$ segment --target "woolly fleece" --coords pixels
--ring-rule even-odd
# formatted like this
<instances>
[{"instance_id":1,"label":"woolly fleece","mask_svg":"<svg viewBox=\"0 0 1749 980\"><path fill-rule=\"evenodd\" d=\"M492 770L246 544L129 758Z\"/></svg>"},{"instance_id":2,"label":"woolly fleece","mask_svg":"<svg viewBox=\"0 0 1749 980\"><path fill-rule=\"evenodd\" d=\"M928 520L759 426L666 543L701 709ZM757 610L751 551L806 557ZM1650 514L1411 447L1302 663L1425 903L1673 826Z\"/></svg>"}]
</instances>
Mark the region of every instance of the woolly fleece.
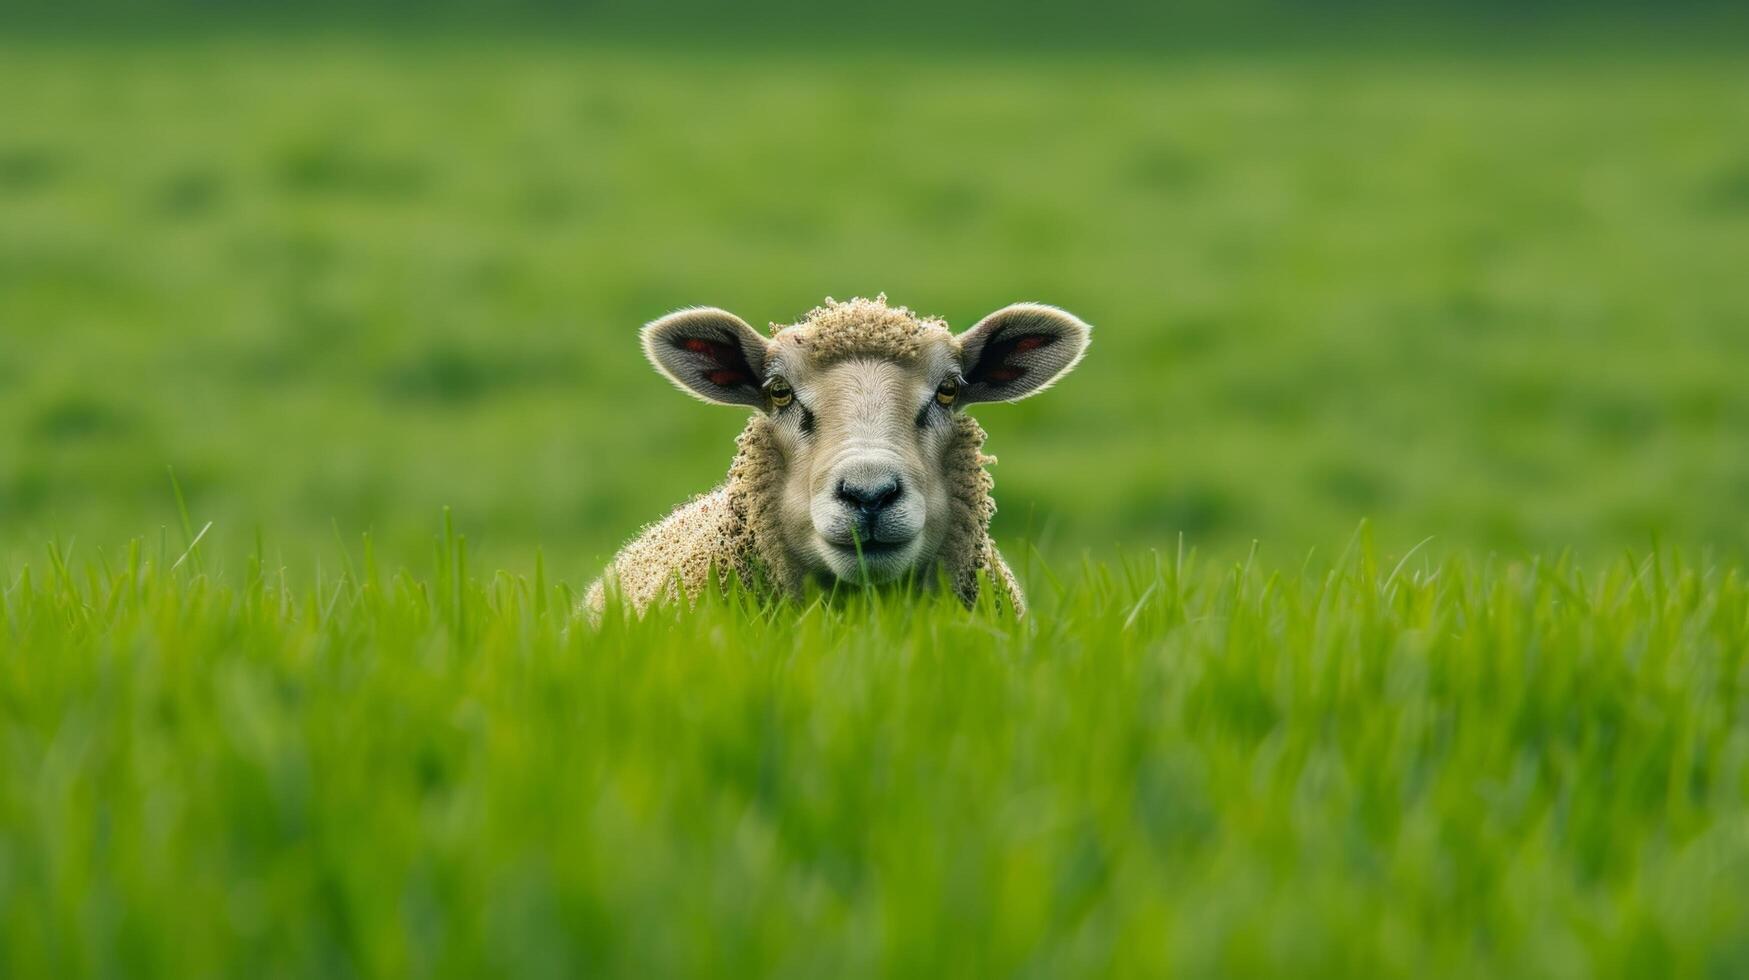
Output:
<instances>
[{"instance_id":1,"label":"woolly fleece","mask_svg":"<svg viewBox=\"0 0 1749 980\"><path fill-rule=\"evenodd\" d=\"M773 595L800 596L807 574L783 542L778 518L783 472L770 417L753 415L737 440L737 450L725 484L684 504L660 522L650 526L618 553L604 576L591 584L584 601L592 621L598 619L605 606L606 591L612 581L628 606L639 614L654 603L678 600L682 592L690 603L710 583L737 576L745 586ZM957 597L969 607L976 603L984 576L996 586L996 602L1023 617L1026 608L1023 592L989 536L987 527L997 508L992 497L993 480L985 467L996 460L982 453L985 433L973 418L959 414L944 463L944 477L948 482L951 518L937 561ZM915 360L933 333L953 337L943 321L917 317L904 307L889 307L882 296L839 303L829 298L794 327L773 325L775 339L797 343L822 363L855 356L880 356L902 361Z\"/></svg>"}]
</instances>

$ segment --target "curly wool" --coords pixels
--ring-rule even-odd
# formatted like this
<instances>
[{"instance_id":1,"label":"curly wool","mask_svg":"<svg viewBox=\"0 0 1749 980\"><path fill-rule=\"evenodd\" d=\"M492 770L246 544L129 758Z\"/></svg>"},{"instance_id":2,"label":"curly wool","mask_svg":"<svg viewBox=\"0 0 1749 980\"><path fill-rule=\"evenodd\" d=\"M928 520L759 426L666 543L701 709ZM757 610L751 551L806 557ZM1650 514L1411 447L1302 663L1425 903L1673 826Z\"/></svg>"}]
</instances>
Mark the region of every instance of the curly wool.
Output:
<instances>
[{"instance_id":1,"label":"curly wool","mask_svg":"<svg viewBox=\"0 0 1749 980\"><path fill-rule=\"evenodd\" d=\"M800 597L808 574L783 543L780 515L784 463L769 416L755 415L737 439L737 451L724 484L686 504L644 531L617 554L605 576L592 583L585 600L591 619L601 616L610 580L628 606L640 613L651 604L674 601L683 595L690 603L714 580L725 584L733 575L745 586L773 596ZM996 508L992 495L994 481L985 467L996 461L981 451L987 435L975 419L960 414L943 462L950 502L950 522L936 561L957 597L969 607L976 603L986 577L995 587L994 600L1019 616L1025 613L1024 594L987 532ZM840 303L829 298L795 326L774 327L777 339L791 338L821 360L870 355L906 360L917 358L932 331L950 334L942 321L917 317L903 307L888 307L883 296Z\"/></svg>"},{"instance_id":2,"label":"curly wool","mask_svg":"<svg viewBox=\"0 0 1749 980\"><path fill-rule=\"evenodd\" d=\"M842 303L829 297L794 326L771 324L774 340L796 343L821 365L857 356L878 356L906 363L916 360L930 339L944 338L952 342L953 336L946 323L940 319L918 316L904 306L888 307L884 293L871 299L857 297Z\"/></svg>"}]
</instances>

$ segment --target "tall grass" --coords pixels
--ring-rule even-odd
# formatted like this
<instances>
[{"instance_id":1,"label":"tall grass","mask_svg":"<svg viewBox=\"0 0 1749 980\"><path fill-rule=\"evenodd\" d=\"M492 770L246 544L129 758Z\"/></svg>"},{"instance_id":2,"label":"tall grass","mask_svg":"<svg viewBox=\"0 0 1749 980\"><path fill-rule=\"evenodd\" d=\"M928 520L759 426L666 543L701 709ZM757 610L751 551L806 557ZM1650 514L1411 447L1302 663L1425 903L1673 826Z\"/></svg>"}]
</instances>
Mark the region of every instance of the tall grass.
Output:
<instances>
[{"instance_id":1,"label":"tall grass","mask_svg":"<svg viewBox=\"0 0 1749 980\"><path fill-rule=\"evenodd\" d=\"M1188 972L1193 974L1740 975L1749 968L1749 590L1741 570L1665 555L1584 567L1561 561L1381 560L1363 537L1342 557L1281 569L1154 552L1071 570L1032 566L1034 615L1019 623L942 600L861 593L772 608L735 594L591 629L572 616L574 593L545 574L471 571L463 541L447 533L430 572L380 569L368 546L315 580L291 581L257 553L231 568L198 547L136 543L125 554L69 561L61 550L5 576L0 605L0 975L100 975L953 975Z\"/></svg>"}]
</instances>

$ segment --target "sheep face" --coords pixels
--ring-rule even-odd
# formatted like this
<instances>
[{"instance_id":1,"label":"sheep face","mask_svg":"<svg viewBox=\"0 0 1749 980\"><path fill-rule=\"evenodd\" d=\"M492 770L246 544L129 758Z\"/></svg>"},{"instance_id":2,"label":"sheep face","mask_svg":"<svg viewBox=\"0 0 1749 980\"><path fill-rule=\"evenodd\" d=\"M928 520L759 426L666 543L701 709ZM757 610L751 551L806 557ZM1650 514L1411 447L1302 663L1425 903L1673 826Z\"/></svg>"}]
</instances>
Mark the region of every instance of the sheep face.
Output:
<instances>
[{"instance_id":1,"label":"sheep face","mask_svg":"<svg viewBox=\"0 0 1749 980\"><path fill-rule=\"evenodd\" d=\"M780 514L786 545L807 569L849 581L893 579L937 556L947 529L948 506L943 463L954 429L951 423L952 399L939 393L957 388L959 369L945 340L911 363L866 356L819 365L789 337L775 345L771 374L781 393L773 396L773 430L786 462Z\"/></svg>"},{"instance_id":2,"label":"sheep face","mask_svg":"<svg viewBox=\"0 0 1749 980\"><path fill-rule=\"evenodd\" d=\"M878 582L932 569L950 532L953 453L957 414L976 401L1016 401L1050 385L1078 361L1088 341L1088 326L1064 311L1032 303L1007 307L957 337L939 321L920 318L877 299L829 304L766 338L732 315L716 309L683 310L648 325L643 332L644 349L654 365L684 390L710 402L748 406L764 414L782 465L775 515L784 551L799 567L822 578Z\"/></svg>"}]
</instances>

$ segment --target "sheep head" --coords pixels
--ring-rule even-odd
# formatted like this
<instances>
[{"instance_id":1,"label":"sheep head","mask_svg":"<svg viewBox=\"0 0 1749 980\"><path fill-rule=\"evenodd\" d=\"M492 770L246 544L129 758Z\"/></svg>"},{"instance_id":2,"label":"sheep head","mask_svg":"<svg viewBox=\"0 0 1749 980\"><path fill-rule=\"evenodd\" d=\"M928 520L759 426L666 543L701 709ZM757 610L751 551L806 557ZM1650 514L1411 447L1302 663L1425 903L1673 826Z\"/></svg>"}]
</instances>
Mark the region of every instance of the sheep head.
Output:
<instances>
[{"instance_id":1,"label":"sheep head","mask_svg":"<svg viewBox=\"0 0 1749 980\"><path fill-rule=\"evenodd\" d=\"M654 366L683 390L708 402L749 407L773 446L782 474L765 474L777 497L772 521L789 561L806 574L855 582L883 582L929 568L939 559L953 521L951 499L956 438L965 430L957 416L975 402L1016 401L1048 387L1077 364L1089 341L1089 327L1073 315L1051 306L1027 303L999 309L956 337L941 320L918 317L902 307L888 307L883 298L830 301L794 325L775 325L767 337L727 311L711 308L682 309L643 328L643 349Z\"/></svg>"}]
</instances>

